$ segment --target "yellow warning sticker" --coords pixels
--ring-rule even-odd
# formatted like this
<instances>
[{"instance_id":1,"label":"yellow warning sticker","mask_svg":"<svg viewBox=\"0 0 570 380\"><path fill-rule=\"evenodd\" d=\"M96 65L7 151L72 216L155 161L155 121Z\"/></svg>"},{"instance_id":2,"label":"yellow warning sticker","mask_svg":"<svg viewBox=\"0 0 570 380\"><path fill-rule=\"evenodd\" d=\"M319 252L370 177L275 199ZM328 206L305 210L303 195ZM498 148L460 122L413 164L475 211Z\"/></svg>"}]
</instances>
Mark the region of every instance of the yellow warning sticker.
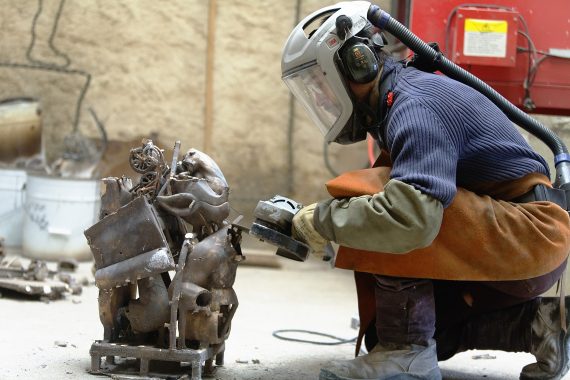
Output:
<instances>
[{"instance_id":1,"label":"yellow warning sticker","mask_svg":"<svg viewBox=\"0 0 570 380\"><path fill-rule=\"evenodd\" d=\"M463 54L466 56L485 57L506 58L507 34L508 22L504 20L493 20L473 19L467 18L465 21Z\"/></svg>"},{"instance_id":2,"label":"yellow warning sticker","mask_svg":"<svg viewBox=\"0 0 570 380\"><path fill-rule=\"evenodd\" d=\"M504 20L493 20L473 19L467 18L465 21L465 32L492 33L502 33L506 34L508 27L508 22Z\"/></svg>"}]
</instances>

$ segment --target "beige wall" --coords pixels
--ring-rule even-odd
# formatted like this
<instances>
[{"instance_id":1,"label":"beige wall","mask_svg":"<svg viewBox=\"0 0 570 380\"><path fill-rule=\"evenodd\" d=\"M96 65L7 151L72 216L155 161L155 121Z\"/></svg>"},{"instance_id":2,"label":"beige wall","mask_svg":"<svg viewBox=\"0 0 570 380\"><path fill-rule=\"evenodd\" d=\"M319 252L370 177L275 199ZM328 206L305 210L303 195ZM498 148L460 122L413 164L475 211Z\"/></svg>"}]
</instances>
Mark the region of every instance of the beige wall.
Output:
<instances>
[{"instance_id":1,"label":"beige wall","mask_svg":"<svg viewBox=\"0 0 570 380\"><path fill-rule=\"evenodd\" d=\"M104 122L112 140L126 140L156 132L167 148L180 138L184 149L192 147L204 149L206 133L212 138L209 153L218 162L230 182L234 207L246 215L259 199L278 193L292 196L304 202L311 202L326 197L323 184L332 175L324 168L322 137L297 104L293 119L293 166L289 167L288 136L290 107L289 94L280 77L280 59L282 46L295 23L297 0L162 0L66 0L53 44L71 59L70 69L82 70L92 75L91 85L84 100L79 131L90 136L98 136L94 124L87 110L91 106ZM0 99L18 96L34 96L42 100L47 157L52 160L58 156L63 137L71 132L75 106L85 79L81 76L0 66ZM32 21L38 8L37 0L0 0L0 61L29 64L25 54L31 38ZM34 58L58 64L64 62L49 49L48 41L60 0L44 0L42 13L37 22ZM366 162L365 147L361 144L355 147L331 146L331 163L340 170L363 166ZM205 131L207 47L213 49L213 117L210 131ZM300 17L333 2L322 0L301 0ZM209 34L208 17L211 4L216 4L213 34ZM376 2L385 9L389 9L390 0Z\"/></svg>"},{"instance_id":2,"label":"beige wall","mask_svg":"<svg viewBox=\"0 0 570 380\"><path fill-rule=\"evenodd\" d=\"M92 75L92 81L83 105L80 129L87 134L95 129L86 109L92 106L107 126L110 139L128 139L136 135L157 131L166 142L180 137L186 144L201 145L202 139L204 96L204 76L206 40L206 19L208 2L199 0L169 1L137 0L123 1L92 1L68 0L64 6L54 44L73 61L69 68L86 71ZM75 104L84 81L82 77L40 71L3 68L0 73L2 81L1 97L24 95L40 97L43 105L44 124L49 152L52 156L62 136L71 131ZM2 12L0 61L27 63L26 52L31 36L31 26L39 1L32 0L20 1L4 0L0 2ZM59 4L59 0L44 0L42 13L37 24L37 43L32 56L57 64L63 62L48 49L48 41L55 14Z\"/></svg>"},{"instance_id":3,"label":"beige wall","mask_svg":"<svg viewBox=\"0 0 570 380\"><path fill-rule=\"evenodd\" d=\"M290 105L289 94L280 77L281 49L295 23L297 0L219 0L211 2L204 0L66 0L53 43L57 49L68 56L72 62L68 69L88 72L93 76L82 107L79 131L88 136L97 137L95 125L87 110L92 107L104 123L112 140L128 140L155 132L163 143L171 146L179 138L184 149L192 147L203 149L207 132L212 141L209 152L222 168L232 187L234 203L241 212L247 212L257 200L277 193L291 195L306 203L326 196L323 184L330 176L323 163L322 137L297 105L293 120L293 167L289 165L288 138ZM85 79L79 75L67 75L59 72L0 67L0 99L21 96L38 97L42 102L45 146L48 159L52 161L60 155L63 137L71 133L76 103ZM25 55L31 39L32 21L38 9L38 1L0 0L0 62L31 64ZM36 41L32 54L32 58L59 65L65 62L49 49L49 38L60 0L44 0L42 12L36 23ZM365 152L358 148L332 147L331 160L339 169L361 165L366 162ZM213 108L211 130L205 132L207 46L213 49ZM301 0L300 17L333 2L320 0ZM208 19L210 4L215 4L214 35L208 35Z\"/></svg>"}]
</instances>

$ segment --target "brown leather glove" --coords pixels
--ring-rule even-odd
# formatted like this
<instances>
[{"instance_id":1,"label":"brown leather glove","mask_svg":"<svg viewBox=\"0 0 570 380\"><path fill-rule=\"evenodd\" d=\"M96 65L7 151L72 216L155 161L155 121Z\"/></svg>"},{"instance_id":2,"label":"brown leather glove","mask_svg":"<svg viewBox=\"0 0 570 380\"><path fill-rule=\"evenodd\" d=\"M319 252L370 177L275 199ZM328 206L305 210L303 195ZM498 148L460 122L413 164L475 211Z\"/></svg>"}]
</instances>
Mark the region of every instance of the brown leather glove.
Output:
<instances>
[{"instance_id":1,"label":"brown leather glove","mask_svg":"<svg viewBox=\"0 0 570 380\"><path fill-rule=\"evenodd\" d=\"M322 258L326 246L328 242L323 236L318 233L313 224L313 217L317 204L316 202L299 210L292 220L292 232L293 238L308 244L313 251L313 253Z\"/></svg>"}]
</instances>

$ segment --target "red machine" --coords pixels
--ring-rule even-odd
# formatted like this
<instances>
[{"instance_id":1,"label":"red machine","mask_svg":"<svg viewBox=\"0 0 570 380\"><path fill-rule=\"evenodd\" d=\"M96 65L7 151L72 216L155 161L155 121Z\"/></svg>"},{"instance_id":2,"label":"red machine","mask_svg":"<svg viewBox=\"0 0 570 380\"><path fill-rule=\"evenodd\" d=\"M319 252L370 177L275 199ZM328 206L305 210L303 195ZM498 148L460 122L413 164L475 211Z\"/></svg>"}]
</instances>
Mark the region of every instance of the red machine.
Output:
<instances>
[{"instance_id":1,"label":"red machine","mask_svg":"<svg viewBox=\"0 0 570 380\"><path fill-rule=\"evenodd\" d=\"M567 0L551 0L544 2L533 0L492 0L474 4L467 4L460 0L399 0L398 5L398 19L424 41L438 43L445 56L486 82L511 102L527 112L570 116L570 7Z\"/></svg>"}]
</instances>

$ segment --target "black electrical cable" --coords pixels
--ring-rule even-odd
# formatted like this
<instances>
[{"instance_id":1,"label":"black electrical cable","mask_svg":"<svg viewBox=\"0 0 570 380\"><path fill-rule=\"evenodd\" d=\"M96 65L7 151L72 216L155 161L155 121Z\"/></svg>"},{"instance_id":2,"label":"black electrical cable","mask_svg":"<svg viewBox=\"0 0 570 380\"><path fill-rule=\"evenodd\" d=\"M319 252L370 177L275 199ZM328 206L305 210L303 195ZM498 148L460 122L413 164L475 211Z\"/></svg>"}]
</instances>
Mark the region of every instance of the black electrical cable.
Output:
<instances>
[{"instance_id":1,"label":"black electrical cable","mask_svg":"<svg viewBox=\"0 0 570 380\"><path fill-rule=\"evenodd\" d=\"M535 80L538 70L539 65L548 58L555 58L565 60L570 60L570 57L566 57L559 55L554 54L544 51L536 49L532 43L532 47L526 49L522 47L517 47L517 52L527 52L534 55L535 57L531 66L529 66L527 76L523 85L525 89L525 96L529 99L531 99L530 94L530 90ZM542 58L536 59L536 55L542 55ZM522 35L525 33L518 32ZM531 40L528 41L531 42Z\"/></svg>"},{"instance_id":2,"label":"black electrical cable","mask_svg":"<svg viewBox=\"0 0 570 380\"><path fill-rule=\"evenodd\" d=\"M551 53L541 50L537 50L534 52L538 55L541 55L546 56L552 58L557 58L565 60L570 60L570 57L559 55ZM526 52L529 50L523 47L517 47L517 50L522 52Z\"/></svg>"},{"instance_id":3,"label":"black electrical cable","mask_svg":"<svg viewBox=\"0 0 570 380\"><path fill-rule=\"evenodd\" d=\"M536 58L536 49L534 44L530 36L526 32L519 31L520 35L527 39L528 49L528 53L527 74L525 79L523 82L524 96L523 105L527 110L531 111L536 107L532 99L530 92L530 80L532 69L533 64Z\"/></svg>"},{"instance_id":4,"label":"black electrical cable","mask_svg":"<svg viewBox=\"0 0 570 380\"><path fill-rule=\"evenodd\" d=\"M54 40L57 30L62 11L64 6L65 0L61 0L57 11L54 18L53 25L48 42L50 48L57 56L61 57L65 60L65 64L61 65L58 65L44 62L44 61L34 59L31 54L35 44L36 36L36 29L37 21L43 10L43 0L39 0L38 8L34 16L32 24L31 37L31 41L29 46L26 52L26 56L30 62L45 66L50 65L55 66L61 68L66 68L71 64L71 60L68 56L57 49L54 44Z\"/></svg>"},{"instance_id":5,"label":"black electrical cable","mask_svg":"<svg viewBox=\"0 0 570 380\"><path fill-rule=\"evenodd\" d=\"M529 89L533 84L538 70L538 66L545 60L551 57L551 55L545 55L539 59L535 62L534 63L532 68L531 69L531 70L529 81L529 85L528 83Z\"/></svg>"},{"instance_id":6,"label":"black electrical cable","mask_svg":"<svg viewBox=\"0 0 570 380\"><path fill-rule=\"evenodd\" d=\"M538 52L529 34L519 30L518 33L524 37L527 40L528 44L528 48L526 49L522 48L522 50L518 50L521 49L517 47L517 50L530 53L532 58L535 59Z\"/></svg>"},{"instance_id":7,"label":"black electrical cable","mask_svg":"<svg viewBox=\"0 0 570 380\"><path fill-rule=\"evenodd\" d=\"M308 330L290 329L283 329L281 330L275 330L272 334L275 338L287 341L312 344L319 345L331 346L344 344L349 343L353 343L357 341L357 337L349 339L344 339L333 335L312 331ZM285 333L308 334L322 337L331 339L333 342L316 341L287 337L279 334L283 334Z\"/></svg>"}]
</instances>

